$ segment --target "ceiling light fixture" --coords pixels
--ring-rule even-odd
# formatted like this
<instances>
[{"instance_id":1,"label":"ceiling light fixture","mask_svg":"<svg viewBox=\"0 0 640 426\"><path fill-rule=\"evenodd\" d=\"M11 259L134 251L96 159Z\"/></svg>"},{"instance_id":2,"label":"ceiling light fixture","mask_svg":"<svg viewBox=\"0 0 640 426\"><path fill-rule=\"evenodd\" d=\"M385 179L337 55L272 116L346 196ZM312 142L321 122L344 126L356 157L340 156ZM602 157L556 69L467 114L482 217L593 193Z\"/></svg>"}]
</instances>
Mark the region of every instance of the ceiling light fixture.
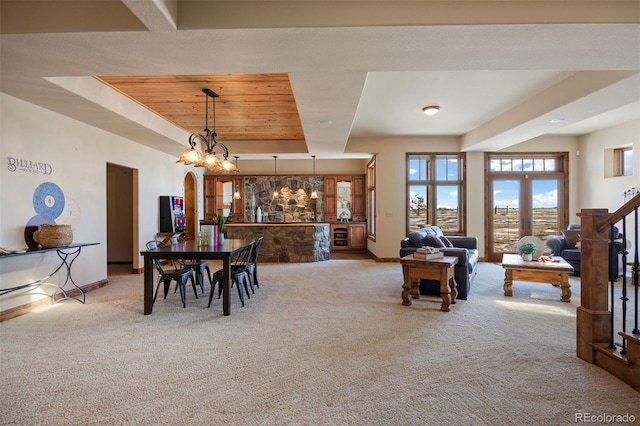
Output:
<instances>
[{"instance_id":1,"label":"ceiling light fixture","mask_svg":"<svg viewBox=\"0 0 640 426\"><path fill-rule=\"evenodd\" d=\"M215 140L217 136L215 122L215 99L220 95L207 88L201 90L205 93L205 134L194 133L190 135L189 140L190 148L184 151L180 158L177 162L198 167L205 167L210 171L216 173L239 173L237 166L228 160L229 153L227 147L223 144ZM208 109L209 97L213 98L213 132L208 127ZM203 155L196 147L198 140L205 146ZM222 160L217 157L216 152L216 147L222 151Z\"/></svg>"},{"instance_id":2,"label":"ceiling light fixture","mask_svg":"<svg viewBox=\"0 0 640 426\"><path fill-rule=\"evenodd\" d=\"M440 107L438 106L426 106L421 110L427 115L432 116L438 113L440 109Z\"/></svg>"},{"instance_id":3,"label":"ceiling light fixture","mask_svg":"<svg viewBox=\"0 0 640 426\"><path fill-rule=\"evenodd\" d=\"M274 163L275 189L273 193L273 198L277 198L279 194L278 192L277 185L277 156L274 155L273 157L274 159Z\"/></svg>"},{"instance_id":4,"label":"ceiling light fixture","mask_svg":"<svg viewBox=\"0 0 640 426\"><path fill-rule=\"evenodd\" d=\"M313 170L312 191L310 197L310 198L314 200L318 198L318 195L315 187L316 183L316 173L315 162L316 156L312 154L313 164Z\"/></svg>"}]
</instances>

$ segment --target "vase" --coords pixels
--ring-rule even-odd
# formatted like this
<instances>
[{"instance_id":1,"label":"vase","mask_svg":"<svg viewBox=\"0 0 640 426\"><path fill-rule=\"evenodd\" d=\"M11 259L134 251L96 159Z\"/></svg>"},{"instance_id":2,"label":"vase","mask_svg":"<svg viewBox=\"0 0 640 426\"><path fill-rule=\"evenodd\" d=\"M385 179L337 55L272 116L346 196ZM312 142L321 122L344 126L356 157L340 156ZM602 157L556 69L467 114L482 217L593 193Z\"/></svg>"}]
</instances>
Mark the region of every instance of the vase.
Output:
<instances>
[{"instance_id":1,"label":"vase","mask_svg":"<svg viewBox=\"0 0 640 426\"><path fill-rule=\"evenodd\" d=\"M220 232L217 237L219 239L217 240L219 245L223 245L224 243L225 237L224 233Z\"/></svg>"},{"instance_id":2,"label":"vase","mask_svg":"<svg viewBox=\"0 0 640 426\"><path fill-rule=\"evenodd\" d=\"M522 257L523 260L526 261L532 261L533 257L533 255L531 254L523 254Z\"/></svg>"}]
</instances>

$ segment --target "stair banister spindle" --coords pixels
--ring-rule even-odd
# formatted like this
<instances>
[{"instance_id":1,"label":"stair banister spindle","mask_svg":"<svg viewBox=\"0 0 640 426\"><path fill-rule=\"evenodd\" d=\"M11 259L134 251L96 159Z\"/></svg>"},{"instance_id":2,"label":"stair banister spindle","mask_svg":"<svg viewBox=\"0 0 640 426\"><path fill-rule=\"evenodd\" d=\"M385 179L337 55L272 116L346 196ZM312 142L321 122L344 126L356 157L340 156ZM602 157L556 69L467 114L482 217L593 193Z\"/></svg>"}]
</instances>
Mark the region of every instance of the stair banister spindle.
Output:
<instances>
[{"instance_id":1,"label":"stair banister spindle","mask_svg":"<svg viewBox=\"0 0 640 426\"><path fill-rule=\"evenodd\" d=\"M623 236L622 247L622 264L623 268L622 287L622 294L620 298L622 302L622 331L626 333L626 327L627 305L628 300L627 293L627 279L626 275L627 253L627 245L626 241L627 231L626 222L627 216L624 216L622 220L622 232ZM626 354L626 339L622 339L622 347L620 351L621 354ZM619 273L616 271L616 275Z\"/></svg>"},{"instance_id":2,"label":"stair banister spindle","mask_svg":"<svg viewBox=\"0 0 640 426\"><path fill-rule=\"evenodd\" d=\"M634 328L632 332L634 334L640 334L640 330L638 325L639 311L638 313L639 305L638 301L639 297L638 291L639 283L639 276L640 272L639 267L639 237L638 239L639 233L638 229L639 223L639 210L637 206L634 210L634 240L633 244L634 250L634 262L632 268L632 276L634 288L634 305L635 309L634 316Z\"/></svg>"}]
</instances>

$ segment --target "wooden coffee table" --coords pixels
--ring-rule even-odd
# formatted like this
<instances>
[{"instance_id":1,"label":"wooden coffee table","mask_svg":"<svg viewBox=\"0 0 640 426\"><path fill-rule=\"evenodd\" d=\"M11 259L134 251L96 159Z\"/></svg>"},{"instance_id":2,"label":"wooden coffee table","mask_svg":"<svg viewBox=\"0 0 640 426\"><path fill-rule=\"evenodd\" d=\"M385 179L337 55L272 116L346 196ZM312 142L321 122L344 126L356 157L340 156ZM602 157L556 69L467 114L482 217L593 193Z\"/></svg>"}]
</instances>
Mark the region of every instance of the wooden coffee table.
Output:
<instances>
[{"instance_id":1,"label":"wooden coffee table","mask_svg":"<svg viewBox=\"0 0 640 426\"><path fill-rule=\"evenodd\" d=\"M561 288L561 302L570 302L571 294L570 286L568 278L569 274L573 272L573 267L565 261L562 257L554 256L552 261L543 262L541 261L523 261L519 255L513 254L503 254L502 266L505 270L504 291L504 296L512 296L512 284L514 280L519 281L529 281L543 283L548 283Z\"/></svg>"},{"instance_id":2,"label":"wooden coffee table","mask_svg":"<svg viewBox=\"0 0 640 426\"><path fill-rule=\"evenodd\" d=\"M450 304L455 304L457 295L457 284L455 280L455 270L454 268L458 261L457 257L445 257L430 260L415 258L412 254L399 259L404 268L404 279L402 295L402 304L410 307L412 303L408 296L410 292L413 299L419 299L419 283L421 278L436 280L440 282L440 292L442 299L441 310L448 313Z\"/></svg>"}]
</instances>

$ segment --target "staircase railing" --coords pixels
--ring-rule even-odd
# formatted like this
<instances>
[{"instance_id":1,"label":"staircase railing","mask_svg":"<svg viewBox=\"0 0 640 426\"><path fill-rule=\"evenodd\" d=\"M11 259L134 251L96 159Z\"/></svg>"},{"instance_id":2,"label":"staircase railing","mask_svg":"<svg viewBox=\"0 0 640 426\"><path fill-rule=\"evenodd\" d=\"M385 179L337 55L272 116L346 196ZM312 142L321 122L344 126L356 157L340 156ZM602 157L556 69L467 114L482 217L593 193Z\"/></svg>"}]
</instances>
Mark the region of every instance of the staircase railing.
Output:
<instances>
[{"instance_id":1,"label":"staircase railing","mask_svg":"<svg viewBox=\"0 0 640 426\"><path fill-rule=\"evenodd\" d=\"M639 260L638 217L640 206L640 194L638 194L613 213L609 214L607 209L583 209L580 214L581 222L581 305L577 311L577 357L601 367L640 391L640 331L638 326L639 282L640 271ZM623 237L620 254L609 239L613 234L614 225L621 225ZM612 256L620 256L623 270L621 280L615 281L610 272L611 265L616 264ZM627 272L627 265L631 265L631 277ZM601 254L608 253L608 257Z\"/></svg>"}]
</instances>

